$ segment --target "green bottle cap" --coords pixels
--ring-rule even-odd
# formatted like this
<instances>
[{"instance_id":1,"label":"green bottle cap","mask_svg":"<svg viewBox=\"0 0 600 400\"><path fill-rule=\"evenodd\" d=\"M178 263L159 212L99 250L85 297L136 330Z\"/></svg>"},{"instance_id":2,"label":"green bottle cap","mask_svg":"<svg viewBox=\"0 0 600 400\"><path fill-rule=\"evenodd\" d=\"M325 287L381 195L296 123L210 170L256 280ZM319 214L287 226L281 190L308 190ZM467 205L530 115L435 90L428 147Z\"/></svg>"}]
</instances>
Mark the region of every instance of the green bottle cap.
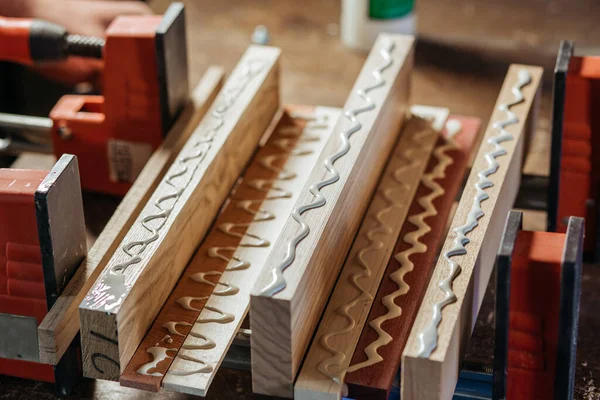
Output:
<instances>
[{"instance_id":1,"label":"green bottle cap","mask_svg":"<svg viewBox=\"0 0 600 400\"><path fill-rule=\"evenodd\" d=\"M402 17L412 12L414 5L414 0L370 0L369 5L369 17L373 19L393 19Z\"/></svg>"}]
</instances>

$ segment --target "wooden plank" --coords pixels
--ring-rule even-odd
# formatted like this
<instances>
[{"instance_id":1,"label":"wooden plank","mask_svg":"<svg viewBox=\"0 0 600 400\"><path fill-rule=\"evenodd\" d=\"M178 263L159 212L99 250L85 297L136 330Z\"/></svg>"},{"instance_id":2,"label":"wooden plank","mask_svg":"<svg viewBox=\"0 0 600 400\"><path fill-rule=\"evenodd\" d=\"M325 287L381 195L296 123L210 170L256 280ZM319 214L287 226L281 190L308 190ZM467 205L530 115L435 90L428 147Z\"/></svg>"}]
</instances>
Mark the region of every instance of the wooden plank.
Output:
<instances>
[{"instance_id":1,"label":"wooden plank","mask_svg":"<svg viewBox=\"0 0 600 400\"><path fill-rule=\"evenodd\" d=\"M532 127L533 104L540 86L542 68L517 65L511 65L505 80L452 223L450 233L446 239L409 337L402 359L402 395L403 400L418 399L451 399L457 380L461 361L485 292L501 237L503 224L507 213L513 204L519 186L526 127Z\"/></svg>"},{"instance_id":2,"label":"wooden plank","mask_svg":"<svg viewBox=\"0 0 600 400\"><path fill-rule=\"evenodd\" d=\"M142 171L89 251L87 256L38 328L38 334L41 362L56 365L79 331L79 320L78 307L123 238L129 227L137 217L170 165L206 112L216 96L222 85L224 73L222 68L211 66L206 72L194 90L189 103L165 140L153 154Z\"/></svg>"},{"instance_id":3,"label":"wooden plank","mask_svg":"<svg viewBox=\"0 0 600 400\"><path fill-rule=\"evenodd\" d=\"M294 106L286 110L265 145L258 151L210 232L186 270L120 379L121 385L156 391L163 385L166 389L195 394L204 395L245 316L249 303L249 292L285 222L284 216L288 215L340 114L340 110L321 107ZM216 309L228 314L228 318L214 322ZM182 300L194 297L193 308L184 308ZM162 360L155 357L157 350L161 352Z\"/></svg>"},{"instance_id":4,"label":"wooden plank","mask_svg":"<svg viewBox=\"0 0 600 400\"><path fill-rule=\"evenodd\" d=\"M410 208L408 220L404 225L393 250L394 257L389 260L383 281L379 289L367 319L370 323L364 326L345 380L351 398L387 399L395 378L411 327L433 271L446 231L456 197L460 189L480 131L480 120L475 118L450 116L445 133L447 139L440 139L429 166Z\"/></svg>"},{"instance_id":5,"label":"wooden plank","mask_svg":"<svg viewBox=\"0 0 600 400\"><path fill-rule=\"evenodd\" d=\"M80 305L80 313L83 367L85 376L113 380L118 379L165 301L207 230L230 190L255 150L257 144L279 107L279 48L250 46L229 78L206 116L191 136L133 224L96 282Z\"/></svg>"},{"instance_id":6,"label":"wooden plank","mask_svg":"<svg viewBox=\"0 0 600 400\"><path fill-rule=\"evenodd\" d=\"M293 382L304 354L366 209L381 173L404 121L409 93L409 78L413 57L413 37L397 35L380 35L358 78L345 106L345 115L338 121L333 135L328 142L299 198L252 291L251 308L253 390L258 393L291 397L293 393Z\"/></svg>"},{"instance_id":7,"label":"wooden plank","mask_svg":"<svg viewBox=\"0 0 600 400\"><path fill-rule=\"evenodd\" d=\"M52 169L55 164L57 160L53 154L41 154L28 152L20 153L16 160L11 164L10 169L29 169L48 170Z\"/></svg>"},{"instance_id":8,"label":"wooden plank","mask_svg":"<svg viewBox=\"0 0 600 400\"><path fill-rule=\"evenodd\" d=\"M439 135L429 122L414 116L405 124L400 140L396 144L344 265L301 370L294 391L295 399L339 399L343 392L342 383L373 300L409 208ZM448 109L431 108L428 115L439 120L439 124L443 127L448 115Z\"/></svg>"},{"instance_id":9,"label":"wooden plank","mask_svg":"<svg viewBox=\"0 0 600 400\"><path fill-rule=\"evenodd\" d=\"M170 390L206 396L209 387L235 336L241 327L250 306L250 292L262 267L272 250L272 246L268 246L268 251L259 251L241 244L234 255L235 258L248 262L252 267L245 271L233 268L222 275L220 281L222 285L233 285L239 288L239 292L234 296L211 295L196 324L201 326L199 333L214 341L215 345L212 349L201 350L202 358L214 366L212 372L196 376L182 375L177 372L186 370L188 362L179 357L176 358L163 382L163 387ZM264 208L276 215L272 224L251 225L252 234L265 239L274 244L278 238L286 222L285 216L289 215L307 179L330 136L341 114L341 109L318 107L308 116L314 121L309 121L302 136L298 139L298 146L290 153L291 157L286 162L275 183L278 188L286 190L291 193L291 197L278 200L277 190L273 200L268 199L264 207L272 206L272 209ZM208 323L201 325L200 321L210 321L212 309L228 310L235 320L231 324ZM182 346L192 349L202 343L197 336L189 335ZM288 182L289 172L297 176ZM308 112L294 109L299 116ZM267 156L260 162L264 164L269 162ZM276 137L275 144L279 141L286 139ZM185 352L193 355L193 350L185 350ZM242 207L244 200L238 203L238 207ZM314 145L306 146L314 141Z\"/></svg>"}]
</instances>

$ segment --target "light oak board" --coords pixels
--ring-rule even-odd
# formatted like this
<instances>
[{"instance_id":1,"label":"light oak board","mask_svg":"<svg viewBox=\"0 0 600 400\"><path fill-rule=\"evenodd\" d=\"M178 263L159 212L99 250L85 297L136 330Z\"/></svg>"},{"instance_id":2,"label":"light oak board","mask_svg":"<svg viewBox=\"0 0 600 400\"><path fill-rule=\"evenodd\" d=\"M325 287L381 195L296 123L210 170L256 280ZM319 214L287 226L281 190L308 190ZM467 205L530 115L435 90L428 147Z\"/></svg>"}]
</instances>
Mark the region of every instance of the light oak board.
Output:
<instances>
[{"instance_id":1,"label":"light oak board","mask_svg":"<svg viewBox=\"0 0 600 400\"><path fill-rule=\"evenodd\" d=\"M181 149L206 112L221 88L224 74L222 68L213 66L208 69L192 93L191 99L165 140L153 154L103 230L90 249L87 257L82 263L38 328L38 337L41 362L54 365L58 363L79 330L79 321L78 306L101 272L123 238L127 231L154 190L177 154ZM42 156L42 158L54 160L54 156Z\"/></svg>"},{"instance_id":2,"label":"light oak board","mask_svg":"<svg viewBox=\"0 0 600 400\"><path fill-rule=\"evenodd\" d=\"M380 35L359 76L344 108L344 112L308 180L252 292L250 317L252 333L251 347L252 359L253 391L257 393L289 397L293 397L293 383L308 345L363 216L404 120L408 105L410 71L413 63L413 37L397 35Z\"/></svg>"},{"instance_id":3,"label":"light oak board","mask_svg":"<svg viewBox=\"0 0 600 400\"><path fill-rule=\"evenodd\" d=\"M458 378L459 368L485 292L501 237L503 225L507 214L513 204L519 187L526 130L531 127L535 100L539 92L542 68L512 64L508 72L481 144L443 247L416 318L403 354L401 370L402 398L406 400L417 399L451 399ZM457 242L457 232L467 233L462 241L466 251ZM438 324L433 315L442 316ZM484 176L489 175L490 186ZM441 312L434 314L434 310L441 308ZM466 228L467 223L471 225L471 230ZM479 182L480 190L475 186Z\"/></svg>"},{"instance_id":4,"label":"light oak board","mask_svg":"<svg viewBox=\"0 0 600 400\"><path fill-rule=\"evenodd\" d=\"M242 170L246 166L258 143L279 107L279 48L250 46L230 76L205 117L193 133L127 233L103 271L80 305L82 352L84 375L93 378L117 380L164 303Z\"/></svg>"},{"instance_id":5,"label":"light oak board","mask_svg":"<svg viewBox=\"0 0 600 400\"><path fill-rule=\"evenodd\" d=\"M432 125L444 126L450 110L441 108L430 108L420 114L423 119L414 116L405 124L400 138L396 144L344 265L310 348L295 386L295 399L339 399L343 393L343 380L381 280L417 189L439 135Z\"/></svg>"}]
</instances>

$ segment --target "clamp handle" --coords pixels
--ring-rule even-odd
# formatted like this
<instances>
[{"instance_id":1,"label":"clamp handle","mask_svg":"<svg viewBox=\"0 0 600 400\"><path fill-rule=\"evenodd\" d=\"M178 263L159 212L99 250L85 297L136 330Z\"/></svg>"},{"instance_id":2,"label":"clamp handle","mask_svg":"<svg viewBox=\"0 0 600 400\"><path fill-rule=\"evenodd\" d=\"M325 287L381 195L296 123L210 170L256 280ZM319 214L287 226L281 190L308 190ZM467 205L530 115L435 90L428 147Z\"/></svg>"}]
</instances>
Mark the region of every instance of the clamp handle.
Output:
<instances>
[{"instance_id":1,"label":"clamp handle","mask_svg":"<svg viewBox=\"0 0 600 400\"><path fill-rule=\"evenodd\" d=\"M104 45L104 39L80 35L70 35L62 26L42 20L0 17L0 61L9 61L27 65L31 65L39 63L64 60L70 56L78 56L96 58L101 58Z\"/></svg>"}]
</instances>

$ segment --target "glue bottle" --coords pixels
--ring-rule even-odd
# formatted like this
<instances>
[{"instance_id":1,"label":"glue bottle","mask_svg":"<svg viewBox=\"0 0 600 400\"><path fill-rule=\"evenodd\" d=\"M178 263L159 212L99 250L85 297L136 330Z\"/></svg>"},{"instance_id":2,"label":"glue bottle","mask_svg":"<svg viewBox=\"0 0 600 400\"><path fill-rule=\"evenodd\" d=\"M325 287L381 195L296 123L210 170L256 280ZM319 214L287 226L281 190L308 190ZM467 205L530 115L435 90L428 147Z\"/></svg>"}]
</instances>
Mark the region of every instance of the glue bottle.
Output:
<instances>
[{"instance_id":1,"label":"glue bottle","mask_svg":"<svg viewBox=\"0 0 600 400\"><path fill-rule=\"evenodd\" d=\"M370 50L380 32L390 33L414 34L416 27L416 19L414 11L414 0L342 0L341 27L341 38L343 43L350 48L365 50Z\"/></svg>"}]
</instances>

